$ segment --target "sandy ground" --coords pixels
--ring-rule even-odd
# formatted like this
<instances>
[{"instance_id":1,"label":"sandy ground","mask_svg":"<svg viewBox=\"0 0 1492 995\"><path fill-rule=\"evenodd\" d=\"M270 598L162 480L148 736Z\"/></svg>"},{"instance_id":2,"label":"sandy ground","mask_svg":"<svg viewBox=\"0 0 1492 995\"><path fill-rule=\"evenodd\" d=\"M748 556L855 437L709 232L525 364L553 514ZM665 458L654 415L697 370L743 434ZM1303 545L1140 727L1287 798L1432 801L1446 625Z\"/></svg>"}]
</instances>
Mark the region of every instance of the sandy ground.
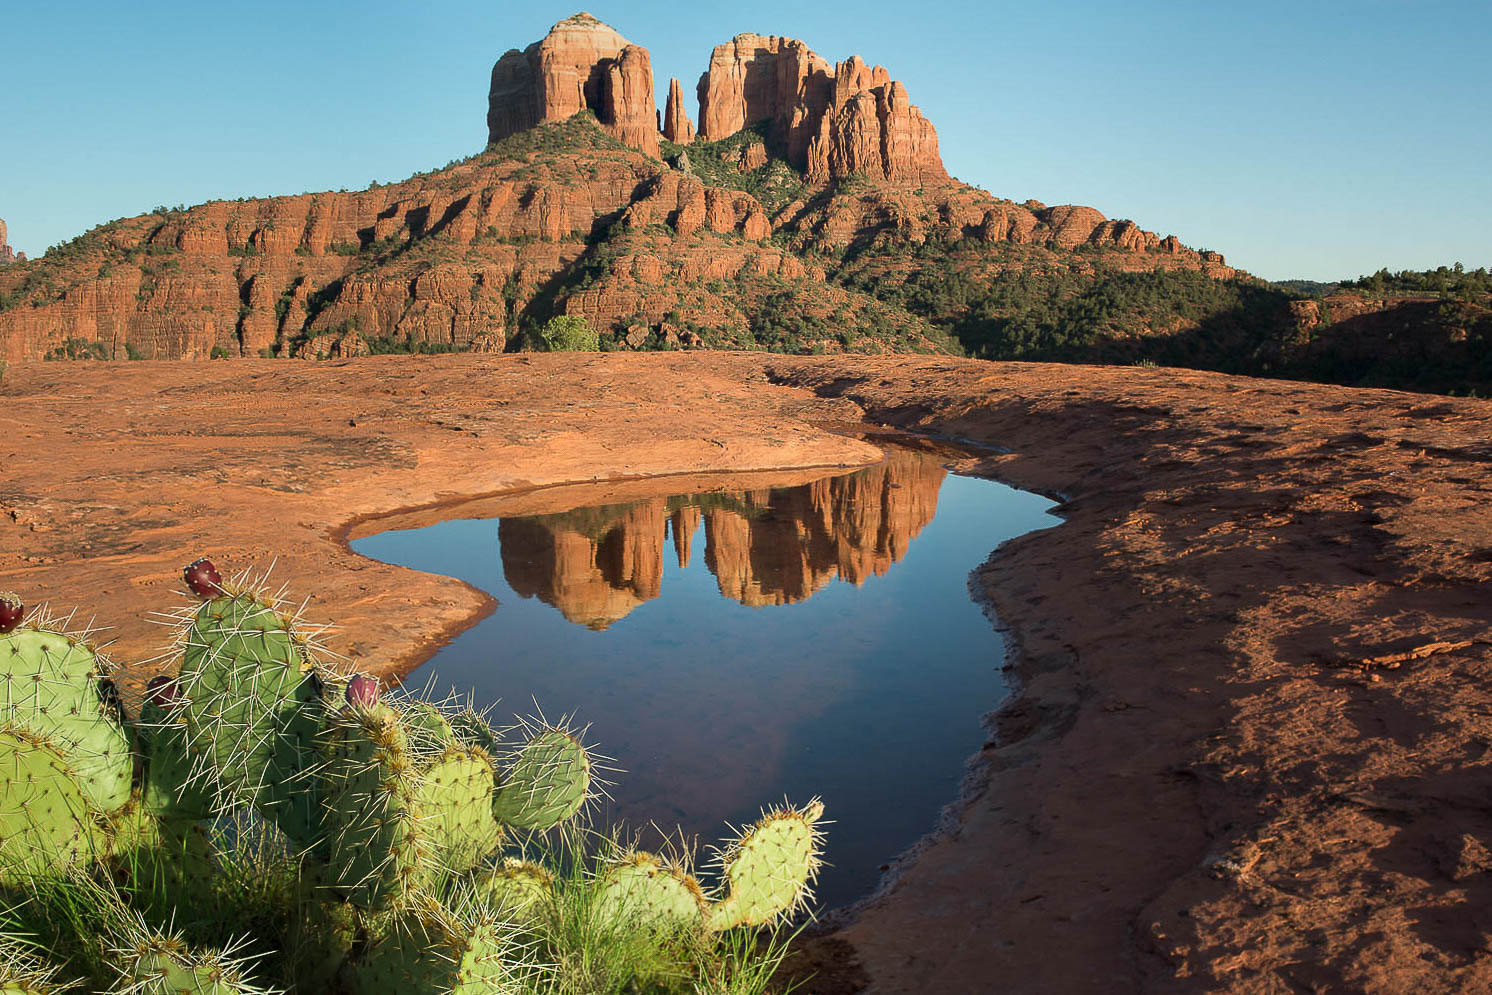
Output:
<instances>
[{"instance_id":1,"label":"sandy ground","mask_svg":"<svg viewBox=\"0 0 1492 995\"><path fill-rule=\"evenodd\" d=\"M338 363L36 364L11 368L0 388L0 586L97 616L136 687L163 637L146 615L178 602L178 567L203 552L229 569L268 564L313 617L338 621L327 642L361 668L401 674L492 606L484 595L456 582L362 560L343 545L377 516L460 499L562 483L719 471L865 464L876 449L835 429L864 420L1006 447L978 470L1059 497L1066 524L1004 545L978 576L1010 635L1016 696L997 713L949 829L902 863L880 897L803 952L816 992L1492 991L1492 631L1492 403L1291 384L1167 370L1081 368L913 358L817 359L715 355L394 357Z\"/></svg>"}]
</instances>

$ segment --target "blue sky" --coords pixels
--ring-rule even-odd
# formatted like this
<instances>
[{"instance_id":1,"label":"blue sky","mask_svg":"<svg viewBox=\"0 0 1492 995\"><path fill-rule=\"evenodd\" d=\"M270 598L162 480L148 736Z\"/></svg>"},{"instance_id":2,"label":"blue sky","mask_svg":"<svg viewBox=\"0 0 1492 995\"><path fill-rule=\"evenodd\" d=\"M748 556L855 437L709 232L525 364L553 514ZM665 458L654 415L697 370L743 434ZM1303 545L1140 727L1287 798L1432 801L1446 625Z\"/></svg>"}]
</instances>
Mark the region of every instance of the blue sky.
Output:
<instances>
[{"instance_id":1,"label":"blue sky","mask_svg":"<svg viewBox=\"0 0 1492 995\"><path fill-rule=\"evenodd\" d=\"M916 1L814 4L771 0L702 9L671 3L586 1L590 11L651 51L660 99L671 75L684 81L688 100L713 46L744 30L800 37L832 62L856 54L887 66L937 127L945 162L954 176L1004 197L1090 205L1196 247L1222 250L1231 262L1266 278L1339 278L1386 267L1492 266L1492 11L1486 2L1109 3ZM366 186L370 180L392 181L473 153L484 143L487 77L501 52L536 40L575 4L269 2L253 4L63 2L7 5L3 18L7 102L0 148L0 215L9 223L11 244L34 255L101 222L166 204Z\"/></svg>"}]
</instances>

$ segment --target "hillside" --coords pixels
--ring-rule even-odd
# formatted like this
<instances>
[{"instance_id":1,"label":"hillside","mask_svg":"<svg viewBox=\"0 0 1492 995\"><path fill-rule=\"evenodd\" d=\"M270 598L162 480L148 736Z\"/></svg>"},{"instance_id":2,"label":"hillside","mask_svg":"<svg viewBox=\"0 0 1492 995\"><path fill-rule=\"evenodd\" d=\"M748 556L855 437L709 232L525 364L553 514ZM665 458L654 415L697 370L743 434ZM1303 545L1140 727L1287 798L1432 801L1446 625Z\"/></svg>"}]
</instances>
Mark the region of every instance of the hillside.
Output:
<instances>
[{"instance_id":1,"label":"hillside","mask_svg":"<svg viewBox=\"0 0 1492 995\"><path fill-rule=\"evenodd\" d=\"M167 209L101 226L41 257L0 267L0 359L280 357L323 358L394 352L497 351L543 347L536 331L557 314L583 317L607 350L738 349L799 353L928 352L1001 359L1154 365L1453 393L1492 392L1492 283L1483 271L1381 272L1354 282L1269 284L1229 267L1219 253L1192 249L1089 207L1004 200L947 176L935 129L886 69L855 57L832 65L796 39L746 34L716 48L698 87L699 128L690 119L679 80L671 80L664 116L655 107L649 53L587 14L561 21L542 41L499 57L493 72L484 152L394 185Z\"/></svg>"},{"instance_id":2,"label":"hillside","mask_svg":"<svg viewBox=\"0 0 1492 995\"><path fill-rule=\"evenodd\" d=\"M638 120L656 121L645 51L593 19L577 14L524 52L510 51L495 66L488 149L468 159L385 187L168 208L106 224L33 260L0 270L0 355L7 359L252 356L328 357L395 351L521 349L528 332L555 314L581 315L602 333L603 348L739 348L790 351L963 351L956 324L882 290L880 283L958 272L969 255L975 277L1052 266L1084 275L1182 270L1231 277L1220 255L1200 253L1089 208L1008 202L948 178L938 157L935 131L884 69L854 59L832 66L796 40L745 35L717 48L701 87L703 115L698 139L677 99L670 101L669 134L639 128ZM762 78L792 78L789 69L805 75L791 93L761 89Z\"/></svg>"}]
</instances>

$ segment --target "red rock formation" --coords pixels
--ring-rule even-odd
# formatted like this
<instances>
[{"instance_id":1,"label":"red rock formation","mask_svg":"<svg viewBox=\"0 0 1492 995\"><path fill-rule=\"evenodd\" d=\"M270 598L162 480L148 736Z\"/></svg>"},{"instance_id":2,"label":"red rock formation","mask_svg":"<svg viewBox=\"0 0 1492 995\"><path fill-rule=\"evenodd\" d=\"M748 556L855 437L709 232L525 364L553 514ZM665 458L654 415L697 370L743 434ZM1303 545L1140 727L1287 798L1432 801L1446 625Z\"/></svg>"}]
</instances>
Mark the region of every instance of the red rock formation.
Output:
<instances>
[{"instance_id":1,"label":"red rock formation","mask_svg":"<svg viewBox=\"0 0 1492 995\"><path fill-rule=\"evenodd\" d=\"M678 78L671 78L662 132L665 139L676 144L686 145L692 142L695 136L695 131L683 103L682 89Z\"/></svg>"},{"instance_id":2,"label":"red rock formation","mask_svg":"<svg viewBox=\"0 0 1492 995\"><path fill-rule=\"evenodd\" d=\"M751 172L766 165L768 161L768 154L763 144L759 142L752 142L741 147L737 163L738 171L744 173Z\"/></svg>"},{"instance_id":3,"label":"red rock formation","mask_svg":"<svg viewBox=\"0 0 1492 995\"><path fill-rule=\"evenodd\" d=\"M761 241L771 234L771 225L760 203L748 193L706 185L696 177L672 171L657 176L642 188L640 194L626 210L621 221L627 228L645 228L651 224L665 223L673 226L679 235L687 237L704 228L722 234L737 232L750 241Z\"/></svg>"},{"instance_id":4,"label":"red rock formation","mask_svg":"<svg viewBox=\"0 0 1492 995\"><path fill-rule=\"evenodd\" d=\"M911 186L948 178L938 152L936 130L909 101L904 85L891 80L885 68L868 66L858 55L833 67L799 40L744 33L713 51L709 68L699 83L701 140L716 141L755 124L768 123L787 160L817 183L858 173Z\"/></svg>"},{"instance_id":5,"label":"red rock formation","mask_svg":"<svg viewBox=\"0 0 1492 995\"><path fill-rule=\"evenodd\" d=\"M16 253L7 243L7 228L4 221L0 218L0 265L5 265L14 262L25 262L25 253Z\"/></svg>"},{"instance_id":6,"label":"red rock formation","mask_svg":"<svg viewBox=\"0 0 1492 995\"><path fill-rule=\"evenodd\" d=\"M489 143L542 123L562 120L584 110L591 109L603 127L621 141L654 157L659 154L656 104L653 93L650 58L646 48L632 44L613 29L588 14L582 12L556 24L542 40L522 51L510 49L494 66L489 93Z\"/></svg>"}]
</instances>

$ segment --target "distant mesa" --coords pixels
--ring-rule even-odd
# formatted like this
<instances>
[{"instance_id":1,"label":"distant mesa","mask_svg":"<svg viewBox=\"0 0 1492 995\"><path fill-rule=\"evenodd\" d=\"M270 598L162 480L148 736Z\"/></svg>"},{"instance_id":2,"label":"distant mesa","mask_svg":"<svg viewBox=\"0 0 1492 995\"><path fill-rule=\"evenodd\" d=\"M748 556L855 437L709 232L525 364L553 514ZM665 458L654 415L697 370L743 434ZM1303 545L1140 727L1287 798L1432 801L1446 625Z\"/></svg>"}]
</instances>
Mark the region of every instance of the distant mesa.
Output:
<instances>
[{"instance_id":1,"label":"distant mesa","mask_svg":"<svg viewBox=\"0 0 1492 995\"><path fill-rule=\"evenodd\" d=\"M7 229L5 221L0 218L0 265L6 265L17 262L24 262L26 258L25 254L15 252L7 241Z\"/></svg>"},{"instance_id":2,"label":"distant mesa","mask_svg":"<svg viewBox=\"0 0 1492 995\"><path fill-rule=\"evenodd\" d=\"M508 584L522 597L534 597L556 608L569 621L599 630L607 628L647 601L660 596L666 543L670 531L680 567L690 563L694 538L702 521L706 540L704 558L722 596L751 607L791 604L807 600L836 577L858 586L885 573L907 553L911 543L935 515L938 492L946 472L936 460L914 453L892 452L886 462L859 472L785 489L700 494L656 499L618 507L585 508L563 514L503 519L499 524L502 564Z\"/></svg>"}]
</instances>

